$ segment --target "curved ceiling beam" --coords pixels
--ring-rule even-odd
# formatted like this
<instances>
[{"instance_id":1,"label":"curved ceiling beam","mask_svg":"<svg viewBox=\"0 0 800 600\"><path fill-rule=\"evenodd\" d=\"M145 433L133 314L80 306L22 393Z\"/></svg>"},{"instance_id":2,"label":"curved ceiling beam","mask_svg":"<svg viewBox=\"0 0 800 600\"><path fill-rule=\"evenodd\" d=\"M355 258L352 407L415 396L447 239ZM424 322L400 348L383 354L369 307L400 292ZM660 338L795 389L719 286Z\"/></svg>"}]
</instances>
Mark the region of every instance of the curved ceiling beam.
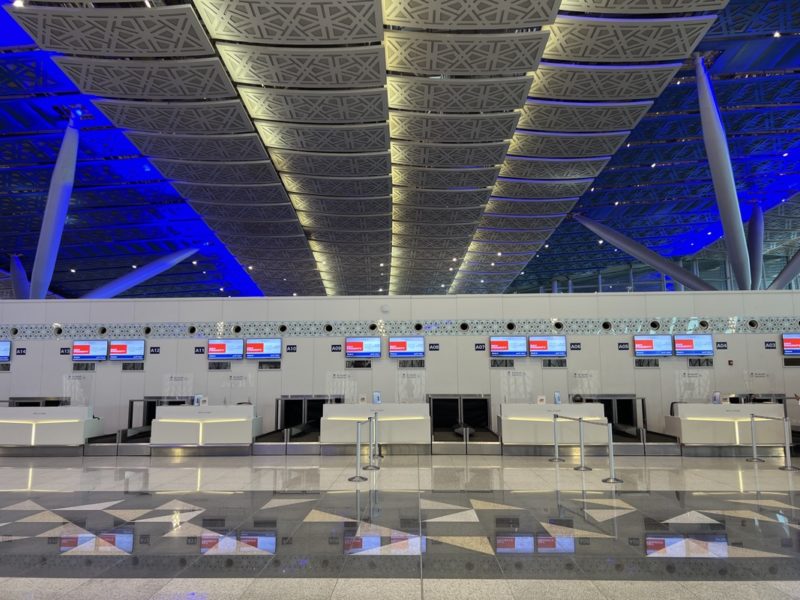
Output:
<instances>
[{"instance_id":1,"label":"curved ceiling beam","mask_svg":"<svg viewBox=\"0 0 800 600\"><path fill-rule=\"evenodd\" d=\"M27 275L18 255L13 253L10 257L10 272L12 288L12 292L15 299L28 299L30 296L30 284L28 280Z\"/></svg>"},{"instance_id":2,"label":"curved ceiling beam","mask_svg":"<svg viewBox=\"0 0 800 600\"><path fill-rule=\"evenodd\" d=\"M764 214L760 204L755 204L752 210L751 217L748 223L747 237L751 274L751 289L756 290L760 288L763 266L763 257L764 235L765 228L764 223Z\"/></svg>"}]
</instances>

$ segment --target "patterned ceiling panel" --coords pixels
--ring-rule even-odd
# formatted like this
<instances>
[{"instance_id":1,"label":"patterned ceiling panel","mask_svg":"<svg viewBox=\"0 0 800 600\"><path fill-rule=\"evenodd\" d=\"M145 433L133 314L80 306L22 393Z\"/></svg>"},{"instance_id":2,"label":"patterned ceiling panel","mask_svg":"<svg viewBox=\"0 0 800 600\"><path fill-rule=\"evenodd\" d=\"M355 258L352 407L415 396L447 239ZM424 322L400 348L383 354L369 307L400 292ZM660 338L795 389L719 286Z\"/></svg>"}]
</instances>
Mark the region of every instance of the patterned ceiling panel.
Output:
<instances>
[{"instance_id":1,"label":"patterned ceiling panel","mask_svg":"<svg viewBox=\"0 0 800 600\"><path fill-rule=\"evenodd\" d=\"M240 86L239 92L251 116L256 119L290 122L311 123L348 123L385 122L388 116L387 96L385 89L335 90L305 90L275 89Z\"/></svg>"},{"instance_id":2,"label":"patterned ceiling panel","mask_svg":"<svg viewBox=\"0 0 800 600\"><path fill-rule=\"evenodd\" d=\"M381 41L383 26L381 16L380 0L196 0L195 3L213 38L239 42L270 44L282 46L297 45L329 45L362 44Z\"/></svg>"},{"instance_id":3,"label":"patterned ceiling panel","mask_svg":"<svg viewBox=\"0 0 800 600\"><path fill-rule=\"evenodd\" d=\"M443 234L439 234L425 237L417 237L413 235L406 235L399 232L392 235L392 242L393 248L402 247L410 249L415 249L420 251L431 250L451 251L455 259L459 249L463 250L465 248L463 236L449 237Z\"/></svg>"},{"instance_id":4,"label":"patterned ceiling panel","mask_svg":"<svg viewBox=\"0 0 800 600\"><path fill-rule=\"evenodd\" d=\"M384 36L384 43L386 47L387 67L390 71L408 73L414 75L424 74L437 75L519 75L535 69L541 58L547 36L546 32L536 31L517 33L487 34L448 34L427 32L387 30Z\"/></svg>"},{"instance_id":5,"label":"patterned ceiling panel","mask_svg":"<svg viewBox=\"0 0 800 600\"><path fill-rule=\"evenodd\" d=\"M538 199L539 198L555 198L580 197L591 185L594 179L582 179L554 182L556 181L525 179L515 179L499 178L494 186L493 195L501 197Z\"/></svg>"},{"instance_id":6,"label":"patterned ceiling panel","mask_svg":"<svg viewBox=\"0 0 800 600\"><path fill-rule=\"evenodd\" d=\"M400 205L396 204L393 208L393 219L397 222L402 222L406 223L411 222L424 223L429 225L442 224L477 223L477 221L483 213L483 206L472 207L468 206L447 208L421 207L409 205Z\"/></svg>"},{"instance_id":7,"label":"patterned ceiling panel","mask_svg":"<svg viewBox=\"0 0 800 600\"><path fill-rule=\"evenodd\" d=\"M500 231L496 231L484 228L482 224L477 230L474 239L475 242L500 243L528 243L543 242L551 235L552 229L542 228L538 234L523 230L517 231L510 230Z\"/></svg>"},{"instance_id":8,"label":"patterned ceiling panel","mask_svg":"<svg viewBox=\"0 0 800 600\"><path fill-rule=\"evenodd\" d=\"M321 176L373 176L385 174L391 167L391 158L389 152L355 153L340 154L332 153L303 152L280 149L271 149L270 154L277 169L282 172L289 173L314 174Z\"/></svg>"},{"instance_id":9,"label":"patterned ceiling panel","mask_svg":"<svg viewBox=\"0 0 800 600\"><path fill-rule=\"evenodd\" d=\"M556 215L546 214L541 216L531 216L509 215L504 216L496 215L485 215L480 223L481 227L520 230L554 230L561 222L563 215Z\"/></svg>"},{"instance_id":10,"label":"patterned ceiling panel","mask_svg":"<svg viewBox=\"0 0 800 600\"><path fill-rule=\"evenodd\" d=\"M510 265L513 267L520 265L524 266L533 256L536 252L507 254L487 253L477 253L469 250L464 258L464 264L471 268L492 267L497 266L504 269Z\"/></svg>"},{"instance_id":11,"label":"patterned ceiling panel","mask_svg":"<svg viewBox=\"0 0 800 600\"><path fill-rule=\"evenodd\" d=\"M198 202L192 201L191 205L199 215L207 219L231 221L240 221L253 222L277 220L289 220L294 218L294 212L291 204L239 204L227 203L223 204Z\"/></svg>"},{"instance_id":12,"label":"patterned ceiling panel","mask_svg":"<svg viewBox=\"0 0 800 600\"><path fill-rule=\"evenodd\" d=\"M709 29L716 18L715 15L666 19L615 19L560 15L554 24L546 27L550 34L543 57L549 60L603 62L614 63L647 62L681 60L687 57Z\"/></svg>"},{"instance_id":13,"label":"patterned ceiling panel","mask_svg":"<svg viewBox=\"0 0 800 600\"><path fill-rule=\"evenodd\" d=\"M309 213L298 210L298 217L303 227L315 230L316 234L325 236L325 232L319 230L333 230L329 233L337 235L343 232L388 230L391 226L391 213L364 216L342 215L330 215L319 213Z\"/></svg>"},{"instance_id":14,"label":"patterned ceiling panel","mask_svg":"<svg viewBox=\"0 0 800 600\"><path fill-rule=\"evenodd\" d=\"M717 11L727 6L728 0L561 0L561 10L568 11L592 13L651 14L678 13L709 11Z\"/></svg>"},{"instance_id":15,"label":"patterned ceiling panel","mask_svg":"<svg viewBox=\"0 0 800 600\"><path fill-rule=\"evenodd\" d=\"M527 242L487 242L475 240L470 245L470 252L477 253L497 255L498 252L505 254L534 254L541 246L541 242L534 240Z\"/></svg>"},{"instance_id":16,"label":"patterned ceiling panel","mask_svg":"<svg viewBox=\"0 0 800 600\"><path fill-rule=\"evenodd\" d=\"M571 134L519 131L512 140L509 153L515 155L543 157L557 157L561 158L572 157L576 158L604 156L612 154L623 144L629 132L603 133Z\"/></svg>"},{"instance_id":17,"label":"patterned ceiling panel","mask_svg":"<svg viewBox=\"0 0 800 600\"><path fill-rule=\"evenodd\" d=\"M162 133L245 133L253 131L253 126L240 100L227 100L192 102L156 102L112 100L94 100L95 105L116 125L121 128Z\"/></svg>"},{"instance_id":18,"label":"patterned ceiling panel","mask_svg":"<svg viewBox=\"0 0 800 600\"><path fill-rule=\"evenodd\" d=\"M402 205L437 208L455 208L463 206L475 207L485 205L492 188L486 188L471 190L448 189L450 190L405 188L401 187L396 187L393 192L394 205Z\"/></svg>"},{"instance_id":19,"label":"patterned ceiling panel","mask_svg":"<svg viewBox=\"0 0 800 600\"><path fill-rule=\"evenodd\" d=\"M10 9L15 18L43 49L79 55L134 57L187 57L213 54L213 49L200 23L190 5L130 8L66 8L46 6L14 7Z\"/></svg>"},{"instance_id":20,"label":"patterned ceiling panel","mask_svg":"<svg viewBox=\"0 0 800 600\"><path fill-rule=\"evenodd\" d=\"M259 222L255 221L241 221L222 219L213 219L207 218L206 222L224 239L226 235L240 236L238 235L257 236L288 235L298 235L302 233L302 229L293 214L284 221L271 220Z\"/></svg>"},{"instance_id":21,"label":"patterned ceiling panel","mask_svg":"<svg viewBox=\"0 0 800 600\"><path fill-rule=\"evenodd\" d=\"M392 142L391 156L394 163L435 167L491 166L502 163L508 147L508 142L501 142L461 145L411 142L396 140Z\"/></svg>"},{"instance_id":22,"label":"patterned ceiling panel","mask_svg":"<svg viewBox=\"0 0 800 600\"><path fill-rule=\"evenodd\" d=\"M352 125L327 125L295 124L261 121L255 124L266 146L288 149L321 152L348 152L385 151L389 144L389 131L385 123Z\"/></svg>"},{"instance_id":23,"label":"patterned ceiling panel","mask_svg":"<svg viewBox=\"0 0 800 600\"><path fill-rule=\"evenodd\" d=\"M534 158L508 156L501 167L500 175L504 177L520 178L561 180L597 177L609 161L611 157L605 157L581 160L571 159Z\"/></svg>"},{"instance_id":24,"label":"patterned ceiling panel","mask_svg":"<svg viewBox=\"0 0 800 600\"><path fill-rule=\"evenodd\" d=\"M458 239L461 247L466 247L465 241L473 234L477 221L468 222L461 224L448 224L437 222L430 222L427 218L431 215L426 215L426 219L424 222L407 222L395 220L393 226L393 233L403 235L426 236L452 237Z\"/></svg>"},{"instance_id":25,"label":"patterned ceiling panel","mask_svg":"<svg viewBox=\"0 0 800 600\"><path fill-rule=\"evenodd\" d=\"M131 59L120 60L63 56L58 56L53 59L84 93L115 98L144 98L152 100L197 100L235 97L235 91L221 62L216 58L199 58L163 61Z\"/></svg>"},{"instance_id":26,"label":"patterned ceiling panel","mask_svg":"<svg viewBox=\"0 0 800 600\"><path fill-rule=\"evenodd\" d=\"M280 250L292 250L296 254L309 247L306 237L302 233L294 235L278 235L267 238L258 238L251 236L231 235L227 235L225 239L225 244L238 254L241 253L248 256L252 256L255 249Z\"/></svg>"},{"instance_id":27,"label":"patterned ceiling panel","mask_svg":"<svg viewBox=\"0 0 800 600\"><path fill-rule=\"evenodd\" d=\"M652 101L623 103L569 103L530 99L523 107L519 124L519 128L543 131L568 132L600 132L624 129L629 130L634 128L644 116L652 105Z\"/></svg>"},{"instance_id":28,"label":"patterned ceiling panel","mask_svg":"<svg viewBox=\"0 0 800 600\"><path fill-rule=\"evenodd\" d=\"M354 198L346 197L335 197L292 194L291 201L297 210L335 214L366 215L386 212L391 205L391 196Z\"/></svg>"},{"instance_id":29,"label":"patterned ceiling panel","mask_svg":"<svg viewBox=\"0 0 800 600\"><path fill-rule=\"evenodd\" d=\"M65 93L74 92L74 85L55 65L50 54L36 50L37 51L8 53L0 56L0 93L5 96L20 95L27 95L33 93Z\"/></svg>"},{"instance_id":30,"label":"patterned ceiling panel","mask_svg":"<svg viewBox=\"0 0 800 600\"><path fill-rule=\"evenodd\" d=\"M179 193L191 201L213 202L222 204L229 203L239 204L246 203L258 204L271 203L283 204L290 202L284 188L281 184L244 185L214 184L196 184L177 182L173 185Z\"/></svg>"},{"instance_id":31,"label":"patterned ceiling panel","mask_svg":"<svg viewBox=\"0 0 800 600\"><path fill-rule=\"evenodd\" d=\"M389 117L389 125L392 138L399 139L439 142L482 142L508 139L512 137L519 116L519 112L493 113L477 115L445 114L434 115L391 111Z\"/></svg>"},{"instance_id":32,"label":"patterned ceiling panel","mask_svg":"<svg viewBox=\"0 0 800 600\"><path fill-rule=\"evenodd\" d=\"M165 135L152 133L126 132L126 135L137 148L145 155L162 158L193 160L263 160L267 158L267 154L261 141L256 134L232 135Z\"/></svg>"},{"instance_id":33,"label":"patterned ceiling panel","mask_svg":"<svg viewBox=\"0 0 800 600\"><path fill-rule=\"evenodd\" d=\"M240 184L254 184L279 183L280 180L272 164L268 161L248 162L210 162L182 161L167 159L153 159L153 163L165 178L181 181L195 183Z\"/></svg>"},{"instance_id":34,"label":"patterned ceiling panel","mask_svg":"<svg viewBox=\"0 0 800 600\"><path fill-rule=\"evenodd\" d=\"M532 97L556 100L605 101L644 100L657 97L666 87L680 69L681 64L638 65L633 67L552 63L542 63L533 74L533 82L529 93Z\"/></svg>"},{"instance_id":35,"label":"patterned ceiling panel","mask_svg":"<svg viewBox=\"0 0 800 600\"><path fill-rule=\"evenodd\" d=\"M485 187L493 185L498 173L498 167L461 169L449 169L395 165L392 169L392 179L395 185L419 188L452 188Z\"/></svg>"},{"instance_id":36,"label":"patterned ceiling panel","mask_svg":"<svg viewBox=\"0 0 800 600\"><path fill-rule=\"evenodd\" d=\"M391 176L376 176L363 178L349 177L319 177L307 175L283 174L282 179L287 191L295 193L330 196L387 196L391 194L392 185Z\"/></svg>"},{"instance_id":37,"label":"patterned ceiling panel","mask_svg":"<svg viewBox=\"0 0 800 600\"><path fill-rule=\"evenodd\" d=\"M493 196L486 208L486 214L494 216L533 215L555 215L568 213L578 200L577 197L569 199L540 199L532 200L527 197L523 200L519 199L515 200Z\"/></svg>"},{"instance_id":38,"label":"patterned ceiling panel","mask_svg":"<svg viewBox=\"0 0 800 600\"><path fill-rule=\"evenodd\" d=\"M381 243L390 244L392 239L391 225L390 221L385 229L369 231L345 230L326 230L320 229L307 232L307 236L312 241L327 242L333 244L337 244L341 243L350 244L356 243L373 244Z\"/></svg>"},{"instance_id":39,"label":"patterned ceiling panel","mask_svg":"<svg viewBox=\"0 0 800 600\"><path fill-rule=\"evenodd\" d=\"M386 78L390 108L424 112L429 111L439 111L453 113L466 112L505 111L518 109L524 102L533 79L527 76L521 77L478 79L437 79L422 77L400 76L391 75Z\"/></svg>"},{"instance_id":40,"label":"patterned ceiling panel","mask_svg":"<svg viewBox=\"0 0 800 600\"><path fill-rule=\"evenodd\" d=\"M383 20L386 25L426 29L460 30L516 29L522 26L530 27L552 22L558 9L559 0L499 0L492 2L463 2L463 0L383 0Z\"/></svg>"},{"instance_id":41,"label":"patterned ceiling panel","mask_svg":"<svg viewBox=\"0 0 800 600\"><path fill-rule=\"evenodd\" d=\"M218 43L217 48L234 81L246 84L318 89L341 88L372 88L384 86L386 77L386 66L383 48L379 46L358 46L338 48L303 48L248 46L224 43Z\"/></svg>"}]
</instances>

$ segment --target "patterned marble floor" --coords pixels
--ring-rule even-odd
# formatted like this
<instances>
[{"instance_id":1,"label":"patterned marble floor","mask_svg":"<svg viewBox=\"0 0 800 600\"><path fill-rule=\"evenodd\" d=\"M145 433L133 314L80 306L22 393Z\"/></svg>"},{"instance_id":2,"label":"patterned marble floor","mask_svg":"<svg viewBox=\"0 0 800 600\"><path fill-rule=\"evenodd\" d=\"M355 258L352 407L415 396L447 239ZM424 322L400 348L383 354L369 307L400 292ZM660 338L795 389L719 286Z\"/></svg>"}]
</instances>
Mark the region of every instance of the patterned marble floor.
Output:
<instances>
[{"instance_id":1,"label":"patterned marble floor","mask_svg":"<svg viewBox=\"0 0 800 600\"><path fill-rule=\"evenodd\" d=\"M0 598L194 598L481 598L652 598L800 599L800 496L794 492L800 475L778 471L777 464L752 465L735 459L622 459L618 473L626 482L617 486L602 484L604 461L595 458L594 471L583 473L536 458L470 457L390 457L361 484L350 483L352 460L342 457L255 457L228 459L1 459L0 464Z\"/></svg>"}]
</instances>

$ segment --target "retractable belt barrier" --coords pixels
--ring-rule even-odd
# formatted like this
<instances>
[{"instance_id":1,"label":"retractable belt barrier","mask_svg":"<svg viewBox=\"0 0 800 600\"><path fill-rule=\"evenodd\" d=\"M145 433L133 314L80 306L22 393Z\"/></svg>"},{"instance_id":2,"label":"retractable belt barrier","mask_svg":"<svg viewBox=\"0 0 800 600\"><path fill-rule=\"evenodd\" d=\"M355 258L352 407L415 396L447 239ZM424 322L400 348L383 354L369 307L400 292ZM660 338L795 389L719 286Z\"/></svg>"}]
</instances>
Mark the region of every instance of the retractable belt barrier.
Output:
<instances>
[{"instance_id":1,"label":"retractable belt barrier","mask_svg":"<svg viewBox=\"0 0 800 600\"><path fill-rule=\"evenodd\" d=\"M550 462L564 462L559 456L558 428L557 423L558 419L564 419L578 422L579 430L579 443L580 463L573 469L577 471L591 471L592 469L585 464L584 424L585 422L583 416L578 418L560 415L556 413L553 417L554 427L554 457ZM609 476L601 481L612 484L623 483L623 480L616 476L615 461L613 443L612 423L607 423L608 438ZM588 420L589 425L595 425L603 427L603 423L596 423Z\"/></svg>"},{"instance_id":2,"label":"retractable belt barrier","mask_svg":"<svg viewBox=\"0 0 800 600\"><path fill-rule=\"evenodd\" d=\"M800 470L792 465L791 452L791 445L792 439L790 418L786 417L782 418L778 417L750 414L750 421L752 457L745 459L749 462L757 463L766 461L758 457L757 450L756 419L782 421L784 426L784 465L778 468L781 470L788 471L795 471Z\"/></svg>"}]
</instances>

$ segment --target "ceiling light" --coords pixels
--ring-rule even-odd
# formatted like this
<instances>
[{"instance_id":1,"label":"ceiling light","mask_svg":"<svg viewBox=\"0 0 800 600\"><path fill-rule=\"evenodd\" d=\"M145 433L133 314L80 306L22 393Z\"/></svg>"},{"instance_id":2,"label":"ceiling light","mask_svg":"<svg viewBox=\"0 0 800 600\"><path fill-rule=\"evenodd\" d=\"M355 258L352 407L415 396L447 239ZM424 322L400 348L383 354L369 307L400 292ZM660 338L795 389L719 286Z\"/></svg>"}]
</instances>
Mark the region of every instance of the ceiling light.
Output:
<instances>
[{"instance_id":1,"label":"ceiling light","mask_svg":"<svg viewBox=\"0 0 800 600\"><path fill-rule=\"evenodd\" d=\"M484 283L484 279L481 279L480 282L481 283L483 284Z\"/></svg>"},{"instance_id":2,"label":"ceiling light","mask_svg":"<svg viewBox=\"0 0 800 600\"><path fill-rule=\"evenodd\" d=\"M452 262L457 262L457 258L455 257L453 257L452 260Z\"/></svg>"},{"instance_id":3,"label":"ceiling light","mask_svg":"<svg viewBox=\"0 0 800 600\"><path fill-rule=\"evenodd\" d=\"M380 263L379 266L380 267L384 267L384 263Z\"/></svg>"},{"instance_id":4,"label":"ceiling light","mask_svg":"<svg viewBox=\"0 0 800 600\"><path fill-rule=\"evenodd\" d=\"M224 292L224 287L220 287L219 290L220 292Z\"/></svg>"},{"instance_id":5,"label":"ceiling light","mask_svg":"<svg viewBox=\"0 0 800 600\"><path fill-rule=\"evenodd\" d=\"M595 188L593 187L589 189L591 190L589 191L594 192L595 190Z\"/></svg>"},{"instance_id":6,"label":"ceiling light","mask_svg":"<svg viewBox=\"0 0 800 600\"><path fill-rule=\"evenodd\" d=\"M450 266L449 271L452 272L453 270L452 266L451 268Z\"/></svg>"},{"instance_id":7,"label":"ceiling light","mask_svg":"<svg viewBox=\"0 0 800 600\"><path fill-rule=\"evenodd\" d=\"M379 288L378 291L379 292L383 292L383 288Z\"/></svg>"},{"instance_id":8,"label":"ceiling light","mask_svg":"<svg viewBox=\"0 0 800 600\"><path fill-rule=\"evenodd\" d=\"M524 275L525 275L525 272L523 271L519 274Z\"/></svg>"},{"instance_id":9,"label":"ceiling light","mask_svg":"<svg viewBox=\"0 0 800 600\"><path fill-rule=\"evenodd\" d=\"M284 283L286 281L288 280L285 278L283 278Z\"/></svg>"},{"instance_id":10,"label":"ceiling light","mask_svg":"<svg viewBox=\"0 0 800 600\"><path fill-rule=\"evenodd\" d=\"M72 269L69 269L70 273L74 273L72 274L76 273L76 270L74 268L70 268Z\"/></svg>"},{"instance_id":11,"label":"ceiling light","mask_svg":"<svg viewBox=\"0 0 800 600\"><path fill-rule=\"evenodd\" d=\"M601 245L604 243L604 240L600 239L599 241L598 239L598 244Z\"/></svg>"},{"instance_id":12,"label":"ceiling light","mask_svg":"<svg viewBox=\"0 0 800 600\"><path fill-rule=\"evenodd\" d=\"M655 168L657 165L657 163L653 163L649 166L651 166L651 168Z\"/></svg>"},{"instance_id":13,"label":"ceiling light","mask_svg":"<svg viewBox=\"0 0 800 600\"><path fill-rule=\"evenodd\" d=\"M132 269L137 269L138 267L138 265L134 264L130 267L132 267Z\"/></svg>"},{"instance_id":14,"label":"ceiling light","mask_svg":"<svg viewBox=\"0 0 800 600\"><path fill-rule=\"evenodd\" d=\"M619 201L615 201L614 204L614 206L618 206L619 205Z\"/></svg>"},{"instance_id":15,"label":"ceiling light","mask_svg":"<svg viewBox=\"0 0 800 600\"><path fill-rule=\"evenodd\" d=\"M292 296L296 297L297 295L297 293L295 292L293 292Z\"/></svg>"},{"instance_id":16,"label":"ceiling light","mask_svg":"<svg viewBox=\"0 0 800 600\"><path fill-rule=\"evenodd\" d=\"M441 286L439 287L444 288L445 286L445 284L441 284Z\"/></svg>"},{"instance_id":17,"label":"ceiling light","mask_svg":"<svg viewBox=\"0 0 800 600\"><path fill-rule=\"evenodd\" d=\"M549 244L546 244L545 243L544 248L547 249L549 248Z\"/></svg>"},{"instance_id":18,"label":"ceiling light","mask_svg":"<svg viewBox=\"0 0 800 600\"><path fill-rule=\"evenodd\" d=\"M712 233L713 232L709 231L707 233L708 236L712 235Z\"/></svg>"},{"instance_id":19,"label":"ceiling light","mask_svg":"<svg viewBox=\"0 0 800 600\"><path fill-rule=\"evenodd\" d=\"M23 0L14 0L13 5L15 7L19 8L24 7L24 3Z\"/></svg>"},{"instance_id":20,"label":"ceiling light","mask_svg":"<svg viewBox=\"0 0 800 600\"><path fill-rule=\"evenodd\" d=\"M253 266L251 265L250 265L246 268L251 271L253 270Z\"/></svg>"},{"instance_id":21,"label":"ceiling light","mask_svg":"<svg viewBox=\"0 0 800 600\"><path fill-rule=\"evenodd\" d=\"M197 260L193 260L191 264L196 266L198 263L198 261Z\"/></svg>"},{"instance_id":22,"label":"ceiling light","mask_svg":"<svg viewBox=\"0 0 800 600\"><path fill-rule=\"evenodd\" d=\"M495 262L491 262L491 266L493 267L495 266Z\"/></svg>"},{"instance_id":23,"label":"ceiling light","mask_svg":"<svg viewBox=\"0 0 800 600\"><path fill-rule=\"evenodd\" d=\"M789 153L787 152L786 152L781 155L784 157L788 157Z\"/></svg>"},{"instance_id":24,"label":"ceiling light","mask_svg":"<svg viewBox=\"0 0 800 600\"><path fill-rule=\"evenodd\" d=\"M781 33L779 31L775 31L773 34L774 39L775 38L779 38L781 37ZM15 0L14 5L17 6L17 2ZM21 5L21 2L20 3Z\"/></svg>"},{"instance_id":25,"label":"ceiling light","mask_svg":"<svg viewBox=\"0 0 800 600\"><path fill-rule=\"evenodd\" d=\"M502 256L502 252L497 252L497 256L500 257Z\"/></svg>"},{"instance_id":26,"label":"ceiling light","mask_svg":"<svg viewBox=\"0 0 800 600\"><path fill-rule=\"evenodd\" d=\"M207 274L207 271L203 270L205 271L202 271L202 274L205 274L203 275Z\"/></svg>"}]
</instances>

